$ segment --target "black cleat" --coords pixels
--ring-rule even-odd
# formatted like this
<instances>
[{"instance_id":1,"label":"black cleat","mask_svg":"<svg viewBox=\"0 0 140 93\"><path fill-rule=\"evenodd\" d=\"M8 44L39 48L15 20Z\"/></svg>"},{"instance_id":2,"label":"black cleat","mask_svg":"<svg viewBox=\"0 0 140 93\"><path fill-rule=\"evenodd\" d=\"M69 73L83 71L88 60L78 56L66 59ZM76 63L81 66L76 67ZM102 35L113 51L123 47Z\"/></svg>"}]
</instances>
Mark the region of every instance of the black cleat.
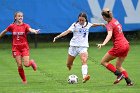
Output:
<instances>
[{"instance_id":1,"label":"black cleat","mask_svg":"<svg viewBox=\"0 0 140 93\"><path fill-rule=\"evenodd\" d=\"M133 83L131 82L126 85L128 86L133 86Z\"/></svg>"}]
</instances>

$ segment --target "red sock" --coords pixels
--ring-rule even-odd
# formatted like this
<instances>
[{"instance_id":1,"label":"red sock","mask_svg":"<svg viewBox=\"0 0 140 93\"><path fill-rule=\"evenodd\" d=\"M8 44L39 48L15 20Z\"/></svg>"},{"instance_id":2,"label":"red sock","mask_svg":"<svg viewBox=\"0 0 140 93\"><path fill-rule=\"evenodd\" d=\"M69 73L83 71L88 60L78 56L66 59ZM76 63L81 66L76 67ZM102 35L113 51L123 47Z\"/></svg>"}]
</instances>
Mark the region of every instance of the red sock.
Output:
<instances>
[{"instance_id":1,"label":"red sock","mask_svg":"<svg viewBox=\"0 0 140 93\"><path fill-rule=\"evenodd\" d=\"M18 71L20 76L23 81L26 81L26 78L24 73L24 69L22 68L18 68Z\"/></svg>"},{"instance_id":2,"label":"red sock","mask_svg":"<svg viewBox=\"0 0 140 93\"><path fill-rule=\"evenodd\" d=\"M29 61L29 62L28 66L25 67L30 67L32 65L32 61Z\"/></svg>"},{"instance_id":3,"label":"red sock","mask_svg":"<svg viewBox=\"0 0 140 93\"><path fill-rule=\"evenodd\" d=\"M114 73L116 70L116 69L113 65L109 63L106 68L112 72Z\"/></svg>"},{"instance_id":4,"label":"red sock","mask_svg":"<svg viewBox=\"0 0 140 93\"><path fill-rule=\"evenodd\" d=\"M128 73L126 71L122 71L122 74L126 77L124 78L128 78Z\"/></svg>"}]
</instances>

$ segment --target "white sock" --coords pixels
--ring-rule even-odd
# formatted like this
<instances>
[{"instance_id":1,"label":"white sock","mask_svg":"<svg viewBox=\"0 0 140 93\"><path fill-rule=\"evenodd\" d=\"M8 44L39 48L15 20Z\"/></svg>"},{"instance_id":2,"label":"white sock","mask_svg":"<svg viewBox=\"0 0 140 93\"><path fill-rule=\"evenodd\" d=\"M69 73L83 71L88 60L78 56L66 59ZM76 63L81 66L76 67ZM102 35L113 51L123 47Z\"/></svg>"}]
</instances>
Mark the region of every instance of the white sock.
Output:
<instances>
[{"instance_id":1,"label":"white sock","mask_svg":"<svg viewBox=\"0 0 140 93\"><path fill-rule=\"evenodd\" d=\"M87 75L88 71L88 66L86 65L82 65L82 69L81 67L83 78Z\"/></svg>"}]
</instances>

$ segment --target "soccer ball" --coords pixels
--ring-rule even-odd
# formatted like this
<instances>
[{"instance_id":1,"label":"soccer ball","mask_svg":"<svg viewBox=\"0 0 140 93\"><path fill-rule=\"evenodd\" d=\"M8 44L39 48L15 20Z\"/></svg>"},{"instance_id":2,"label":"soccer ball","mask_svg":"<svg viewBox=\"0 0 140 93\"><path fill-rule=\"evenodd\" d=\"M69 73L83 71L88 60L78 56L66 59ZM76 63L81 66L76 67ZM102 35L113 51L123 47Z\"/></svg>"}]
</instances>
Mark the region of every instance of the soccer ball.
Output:
<instances>
[{"instance_id":1,"label":"soccer ball","mask_svg":"<svg viewBox=\"0 0 140 93\"><path fill-rule=\"evenodd\" d=\"M69 75L68 79L68 83L71 84L78 83L78 77L76 75L72 74L73 75Z\"/></svg>"}]
</instances>

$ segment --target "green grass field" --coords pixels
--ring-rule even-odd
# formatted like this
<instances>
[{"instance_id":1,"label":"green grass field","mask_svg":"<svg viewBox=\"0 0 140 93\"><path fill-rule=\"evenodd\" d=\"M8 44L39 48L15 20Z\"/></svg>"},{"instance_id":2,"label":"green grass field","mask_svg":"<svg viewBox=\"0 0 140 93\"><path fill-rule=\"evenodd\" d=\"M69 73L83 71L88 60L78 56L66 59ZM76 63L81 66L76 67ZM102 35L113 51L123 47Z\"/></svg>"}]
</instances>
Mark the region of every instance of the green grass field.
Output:
<instances>
[{"instance_id":1,"label":"green grass field","mask_svg":"<svg viewBox=\"0 0 140 93\"><path fill-rule=\"evenodd\" d=\"M114 85L113 84L113 83L116 78L113 74L100 65L100 61L103 56L111 46L109 45L108 45L104 47L100 50L96 48L95 44L90 43L89 54L88 67L89 65L89 74L91 75L91 79L86 83L82 84L81 66L81 62L79 56L76 59L74 63L73 67L71 71L68 71L66 67L67 52L68 48L68 43L61 43L57 42L55 43L39 43L38 47L40 48L34 49L31 43L31 52L30 50L31 55L30 57L37 61L36 62L38 66L38 70L35 72L30 68L24 68L25 70L26 75L28 83L29 84L23 85L21 82L21 80L17 72L17 67L15 62L13 58L12 59L10 44L0 44L0 93L140 93L140 71L140 43L131 44L131 49L128 56L125 61L123 65L127 70L129 73L130 78L134 81L134 86L130 87L126 86L126 84L124 80L119 83L120 84ZM70 74L75 74L79 77L79 81L78 84L69 84L67 83L67 79ZM114 64L115 61L111 62Z\"/></svg>"}]
</instances>

